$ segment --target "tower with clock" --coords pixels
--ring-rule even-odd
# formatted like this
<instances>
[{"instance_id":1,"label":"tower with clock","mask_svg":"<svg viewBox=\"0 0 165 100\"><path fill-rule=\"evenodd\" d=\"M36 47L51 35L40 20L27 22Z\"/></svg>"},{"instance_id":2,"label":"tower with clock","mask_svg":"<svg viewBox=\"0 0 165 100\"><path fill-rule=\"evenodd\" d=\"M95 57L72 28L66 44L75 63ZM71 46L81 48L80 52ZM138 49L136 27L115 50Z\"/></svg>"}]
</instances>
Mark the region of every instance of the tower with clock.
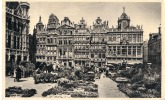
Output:
<instances>
[{"instance_id":1,"label":"tower with clock","mask_svg":"<svg viewBox=\"0 0 165 100\"><path fill-rule=\"evenodd\" d=\"M123 7L123 11L122 15L118 18L118 29L125 30L123 29L128 29L130 26L130 19L125 12L125 7Z\"/></svg>"}]
</instances>

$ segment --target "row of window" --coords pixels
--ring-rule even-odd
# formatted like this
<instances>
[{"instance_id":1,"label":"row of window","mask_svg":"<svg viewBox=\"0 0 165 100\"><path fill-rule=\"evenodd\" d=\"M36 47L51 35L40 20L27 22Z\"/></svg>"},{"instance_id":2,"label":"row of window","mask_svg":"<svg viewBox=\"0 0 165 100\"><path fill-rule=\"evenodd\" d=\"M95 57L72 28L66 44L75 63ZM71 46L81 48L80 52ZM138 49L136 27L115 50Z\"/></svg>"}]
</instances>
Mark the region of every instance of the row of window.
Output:
<instances>
[{"instance_id":1,"label":"row of window","mask_svg":"<svg viewBox=\"0 0 165 100\"><path fill-rule=\"evenodd\" d=\"M109 58L109 60L123 60L126 58ZM142 60L142 58L129 58L127 59L125 60Z\"/></svg>"},{"instance_id":2,"label":"row of window","mask_svg":"<svg viewBox=\"0 0 165 100\"><path fill-rule=\"evenodd\" d=\"M89 37L88 37L82 36L84 37L75 37L74 40L77 41L84 41L89 40Z\"/></svg>"},{"instance_id":3,"label":"row of window","mask_svg":"<svg viewBox=\"0 0 165 100\"><path fill-rule=\"evenodd\" d=\"M47 58L47 61L52 60L56 60L56 57L50 57L40 56L36 56L37 59L43 59Z\"/></svg>"},{"instance_id":4,"label":"row of window","mask_svg":"<svg viewBox=\"0 0 165 100\"><path fill-rule=\"evenodd\" d=\"M88 49L89 49L89 46L87 45L82 45L78 46L74 46L76 50L77 49L85 49L83 50Z\"/></svg>"},{"instance_id":5,"label":"row of window","mask_svg":"<svg viewBox=\"0 0 165 100\"><path fill-rule=\"evenodd\" d=\"M99 45L95 46L92 46L89 48L94 49L105 49L105 46Z\"/></svg>"},{"instance_id":6,"label":"row of window","mask_svg":"<svg viewBox=\"0 0 165 100\"><path fill-rule=\"evenodd\" d=\"M47 46L45 45L37 45L38 48L45 48Z\"/></svg>"},{"instance_id":7,"label":"row of window","mask_svg":"<svg viewBox=\"0 0 165 100\"><path fill-rule=\"evenodd\" d=\"M56 60L56 57L47 57L47 61L52 60Z\"/></svg>"},{"instance_id":8,"label":"row of window","mask_svg":"<svg viewBox=\"0 0 165 100\"><path fill-rule=\"evenodd\" d=\"M72 35L73 31L67 30L62 30L64 31L59 30L60 35L64 34L64 35L68 34Z\"/></svg>"},{"instance_id":9,"label":"row of window","mask_svg":"<svg viewBox=\"0 0 165 100\"><path fill-rule=\"evenodd\" d=\"M37 38L38 43L40 41L41 42L45 42L46 37L45 39L45 37L41 38Z\"/></svg>"},{"instance_id":10,"label":"row of window","mask_svg":"<svg viewBox=\"0 0 165 100\"><path fill-rule=\"evenodd\" d=\"M56 47L47 47L47 50L56 50Z\"/></svg>"},{"instance_id":11,"label":"row of window","mask_svg":"<svg viewBox=\"0 0 165 100\"><path fill-rule=\"evenodd\" d=\"M143 41L142 37L143 36L138 34L134 34L132 35L122 36L118 35L114 36L109 36L108 41L115 42L125 39L125 40L129 40L129 42L142 42Z\"/></svg>"},{"instance_id":12,"label":"row of window","mask_svg":"<svg viewBox=\"0 0 165 100\"><path fill-rule=\"evenodd\" d=\"M75 55L75 58L88 58L88 55Z\"/></svg>"},{"instance_id":13,"label":"row of window","mask_svg":"<svg viewBox=\"0 0 165 100\"><path fill-rule=\"evenodd\" d=\"M44 54L45 52L45 50L37 50L37 53L41 53Z\"/></svg>"},{"instance_id":14,"label":"row of window","mask_svg":"<svg viewBox=\"0 0 165 100\"><path fill-rule=\"evenodd\" d=\"M127 55L125 54L132 55L136 55L137 52L137 55L141 55L142 54L141 49L136 49L138 50L134 49L133 50L129 49L128 48L128 52L127 49L117 49L117 52L116 49L112 50L110 49L108 53L108 54L113 55Z\"/></svg>"},{"instance_id":15,"label":"row of window","mask_svg":"<svg viewBox=\"0 0 165 100\"><path fill-rule=\"evenodd\" d=\"M110 46L107 48L112 49L117 49L128 48L126 47L130 48L137 49L135 48L140 49L141 49L141 46Z\"/></svg>"},{"instance_id":16,"label":"row of window","mask_svg":"<svg viewBox=\"0 0 165 100\"><path fill-rule=\"evenodd\" d=\"M17 49L21 49L20 44L20 37L14 36L12 40L11 37L11 35L8 35L6 38L6 47L9 48Z\"/></svg>"},{"instance_id":17,"label":"row of window","mask_svg":"<svg viewBox=\"0 0 165 100\"><path fill-rule=\"evenodd\" d=\"M47 51L47 54L56 54L56 52L54 51Z\"/></svg>"},{"instance_id":18,"label":"row of window","mask_svg":"<svg viewBox=\"0 0 165 100\"><path fill-rule=\"evenodd\" d=\"M59 45L68 45L72 44L72 40L59 40Z\"/></svg>"},{"instance_id":19,"label":"row of window","mask_svg":"<svg viewBox=\"0 0 165 100\"><path fill-rule=\"evenodd\" d=\"M19 23L16 19L13 23L12 19L7 17L6 20L6 28L11 29L9 30L13 30L17 32L21 32L23 25L20 21Z\"/></svg>"},{"instance_id":20,"label":"row of window","mask_svg":"<svg viewBox=\"0 0 165 100\"><path fill-rule=\"evenodd\" d=\"M91 58L105 58L106 57L105 54L100 54L102 53L97 54L91 53Z\"/></svg>"}]
</instances>

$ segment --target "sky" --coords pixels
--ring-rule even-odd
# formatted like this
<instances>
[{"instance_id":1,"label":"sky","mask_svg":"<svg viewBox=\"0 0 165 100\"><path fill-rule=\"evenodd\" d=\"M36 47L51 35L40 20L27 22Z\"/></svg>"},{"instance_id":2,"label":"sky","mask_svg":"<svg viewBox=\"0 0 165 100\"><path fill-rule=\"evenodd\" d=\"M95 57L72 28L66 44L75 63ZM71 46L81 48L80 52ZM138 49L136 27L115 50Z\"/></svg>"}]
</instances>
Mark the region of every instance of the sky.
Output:
<instances>
[{"instance_id":1,"label":"sky","mask_svg":"<svg viewBox=\"0 0 165 100\"><path fill-rule=\"evenodd\" d=\"M69 17L70 20L75 23L78 23L82 18L83 17L87 23L88 26L92 26L95 21L97 17L99 17L104 21L109 21L109 27L112 27L112 25L116 27L117 23L118 17L120 17L123 11L123 7L125 7L125 11L128 16L129 16L131 20L130 25L134 25L134 26L138 25L142 25L144 33L143 38L144 41L148 39L150 33L154 33L158 32L158 27L160 26L161 22L161 3L159 2L131 2L123 2L125 3L119 2L29 2L30 4L29 14L30 16L30 34L33 34L33 30L35 25L36 25L39 20L39 16L41 16L41 19L44 25L47 25L50 13L51 14L52 13L58 17L60 23L64 18L65 17Z\"/></svg>"}]
</instances>

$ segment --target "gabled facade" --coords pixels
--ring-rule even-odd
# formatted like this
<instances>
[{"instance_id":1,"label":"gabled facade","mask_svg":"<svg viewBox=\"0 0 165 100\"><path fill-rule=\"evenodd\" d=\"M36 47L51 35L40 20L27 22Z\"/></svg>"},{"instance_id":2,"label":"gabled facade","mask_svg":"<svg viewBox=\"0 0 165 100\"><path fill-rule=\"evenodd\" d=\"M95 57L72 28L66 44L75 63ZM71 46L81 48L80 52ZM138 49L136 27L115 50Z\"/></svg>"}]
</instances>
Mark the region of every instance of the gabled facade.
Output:
<instances>
[{"instance_id":1,"label":"gabled facade","mask_svg":"<svg viewBox=\"0 0 165 100\"><path fill-rule=\"evenodd\" d=\"M107 60L106 65L115 63L118 64L123 62L124 61L128 63L128 64L141 63L143 62L143 31L142 26L138 25L136 27L134 26L130 26L130 19L125 12L125 9L123 9L123 13L122 14L118 19L118 26L116 28L112 26L113 27L108 29L110 30L106 33L106 42L107 40L106 48L107 52L106 53L106 58Z\"/></svg>"},{"instance_id":2,"label":"gabled facade","mask_svg":"<svg viewBox=\"0 0 165 100\"><path fill-rule=\"evenodd\" d=\"M73 24L68 17L64 17L64 20L61 21L61 23L60 27L57 28L57 39L58 43L57 52L57 62L65 66L69 67L73 67L74 65L74 48L73 41L74 37L73 36L75 35L73 35L75 31L74 25Z\"/></svg>"},{"instance_id":3,"label":"gabled facade","mask_svg":"<svg viewBox=\"0 0 165 100\"><path fill-rule=\"evenodd\" d=\"M39 55L45 57L45 59L41 60L37 60L40 61L50 63L59 63L65 66L70 67L74 67L75 64L78 64L82 66L90 66L94 68L96 68L110 65L111 64L118 64L124 62L122 61L126 61L128 64L141 63L143 62L143 31L142 26L138 25L136 27L130 25L130 17L125 13L125 9L124 9L122 14L121 15L118 19L118 23L117 27L112 26L110 29L108 21L104 21L99 17L97 17L92 27L88 27L87 24L83 18L82 18L78 24L74 24L68 17L64 17L64 18L59 24L59 19L54 14L50 14L48 22L47 27L46 29L45 27L40 20L36 26L36 31L39 30L38 28L41 28L41 31L37 32L39 37L40 36L45 39L44 43L42 40L42 42L45 47L41 49L46 49L46 52L41 52L45 54L41 54ZM37 43L41 44L41 41Z\"/></svg>"},{"instance_id":4,"label":"gabled facade","mask_svg":"<svg viewBox=\"0 0 165 100\"><path fill-rule=\"evenodd\" d=\"M77 64L81 65L82 66L91 66L89 65L90 63L90 54L89 56L90 50L90 32L88 28L87 29L87 24L83 18L82 18L78 24L75 28L77 29L75 29L74 38L74 42L73 40L74 44L74 63Z\"/></svg>"}]
</instances>

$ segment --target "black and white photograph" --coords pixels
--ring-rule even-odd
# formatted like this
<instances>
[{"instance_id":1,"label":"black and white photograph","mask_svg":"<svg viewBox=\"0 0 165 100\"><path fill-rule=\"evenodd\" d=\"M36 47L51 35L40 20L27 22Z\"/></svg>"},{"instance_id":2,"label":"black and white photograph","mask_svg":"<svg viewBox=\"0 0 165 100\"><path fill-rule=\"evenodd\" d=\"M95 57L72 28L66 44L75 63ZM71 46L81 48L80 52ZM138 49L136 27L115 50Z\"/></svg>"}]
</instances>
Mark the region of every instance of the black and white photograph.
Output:
<instances>
[{"instance_id":1,"label":"black and white photograph","mask_svg":"<svg viewBox=\"0 0 165 100\"><path fill-rule=\"evenodd\" d=\"M26 0L28 1L4 1L4 15L3 13L4 21L4 31L2 34L4 37L4 64L3 68L4 78L4 94L5 98L13 99L14 98L125 98L162 98L162 88L162 47L161 14L162 2L93 2L64 2L32 1Z\"/></svg>"}]
</instances>

